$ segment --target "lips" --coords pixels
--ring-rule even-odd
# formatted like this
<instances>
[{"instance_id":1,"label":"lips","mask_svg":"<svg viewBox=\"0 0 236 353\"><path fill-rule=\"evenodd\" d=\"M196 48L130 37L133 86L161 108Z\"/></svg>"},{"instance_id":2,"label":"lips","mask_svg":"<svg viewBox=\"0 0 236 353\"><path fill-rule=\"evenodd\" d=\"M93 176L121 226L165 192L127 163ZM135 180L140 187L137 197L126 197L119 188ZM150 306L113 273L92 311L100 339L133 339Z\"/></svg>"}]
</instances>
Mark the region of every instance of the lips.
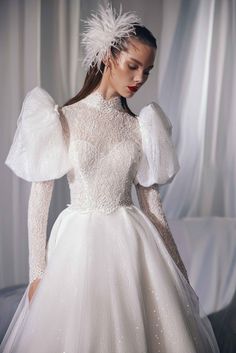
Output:
<instances>
[{"instance_id":1,"label":"lips","mask_svg":"<svg viewBox=\"0 0 236 353\"><path fill-rule=\"evenodd\" d=\"M139 89L135 86L128 86L128 88L133 92L135 92Z\"/></svg>"}]
</instances>

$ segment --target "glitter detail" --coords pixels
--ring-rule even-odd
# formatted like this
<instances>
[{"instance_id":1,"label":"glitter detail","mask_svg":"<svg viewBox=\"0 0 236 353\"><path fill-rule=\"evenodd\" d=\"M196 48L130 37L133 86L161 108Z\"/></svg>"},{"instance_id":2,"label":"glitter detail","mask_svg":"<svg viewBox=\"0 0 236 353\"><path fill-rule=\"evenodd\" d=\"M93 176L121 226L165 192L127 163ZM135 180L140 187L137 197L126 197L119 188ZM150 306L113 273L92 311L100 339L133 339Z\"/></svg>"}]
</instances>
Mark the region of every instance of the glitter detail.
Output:
<instances>
[{"instance_id":1,"label":"glitter detail","mask_svg":"<svg viewBox=\"0 0 236 353\"><path fill-rule=\"evenodd\" d=\"M183 278L186 273L176 247L174 243L162 208L158 186L154 185L146 187L136 183L137 194L143 214L133 208L131 196L131 188L140 165L140 158L143 154L142 133L138 119L118 109L117 98L109 102L95 94L89 95L87 100L80 101L70 106L59 108L50 97L37 90L30 103L22 114L22 129L27 125L30 131L26 145L24 139L28 129L16 136L15 143L19 137L23 147L28 147L24 165L18 162L16 170L27 171L27 178L32 181L35 176L43 181L32 183L28 209L29 251L30 281L45 274L45 280L39 288L38 301L33 301L30 319L25 321L27 334L24 338L33 345L42 334L42 329L47 330L48 307L56 316L55 327L53 321L48 339L53 348L55 343L60 351L70 350L71 346L65 345L65 336L70 344L68 333L72 331L78 340L77 321L72 314L76 312L81 320L89 318L85 325L93 322L95 328L98 322L93 315L95 308L100 326L105 328L96 341L97 350L103 352L110 351L111 345L107 345L108 341L118 347L120 352L129 352L135 344L139 353L172 351L177 353L188 352L217 352L213 334L207 321L200 318L198 311L198 298L192 289ZM64 224L61 234L65 234L64 240L57 243L62 249L55 252L50 264L46 269L46 232L49 208L55 179L60 178L62 171L66 175L70 189L71 203L65 213L70 218ZM69 224L73 217L77 222L77 217L83 219L99 219L107 225L104 234L97 234L96 223L94 233L89 230L90 223L82 225L81 239L77 228L70 228ZM127 222L116 223L110 230L109 218L115 220L117 215L104 216L117 209ZM80 216L80 212L98 212L102 215ZM46 310L41 312L40 298L45 298ZM96 286L101 292L93 293L95 275L97 280ZM32 164L38 167L36 174L32 174ZM152 139L155 148L162 142ZM82 297L77 296L84 291L83 297L90 298L84 302ZM78 302L84 311L73 310L77 307ZM49 253L53 254L54 238ZM49 132L51 142L46 145ZM60 282L61 273L63 278L63 287ZM103 298L108 293L110 301ZM19 155L13 153L13 161ZM40 97L40 102L35 101L36 97ZM77 350L84 351L81 345ZM54 227L56 235L59 228ZM34 114L29 114L31 108ZM126 211L130 208L133 213ZM101 300L102 306L97 305ZM49 344L46 339L45 347ZM32 153L31 146L36 153ZM67 310L70 306L69 316ZM63 155L63 159L57 157ZM66 224L69 228L67 233Z\"/></svg>"}]
</instances>

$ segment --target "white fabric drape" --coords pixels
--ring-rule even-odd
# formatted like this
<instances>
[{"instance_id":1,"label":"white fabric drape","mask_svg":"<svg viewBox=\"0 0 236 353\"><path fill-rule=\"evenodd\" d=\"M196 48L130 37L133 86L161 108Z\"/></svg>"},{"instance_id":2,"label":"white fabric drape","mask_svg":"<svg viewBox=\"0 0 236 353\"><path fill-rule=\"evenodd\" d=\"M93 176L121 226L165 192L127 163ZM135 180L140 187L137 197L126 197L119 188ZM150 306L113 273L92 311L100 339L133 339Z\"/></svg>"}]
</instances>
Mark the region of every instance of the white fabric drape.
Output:
<instances>
[{"instance_id":1,"label":"white fabric drape","mask_svg":"<svg viewBox=\"0 0 236 353\"><path fill-rule=\"evenodd\" d=\"M59 105L64 103L67 99L77 92L83 81L78 59L79 51L80 1L52 1L48 2L35 0L9 0L3 0L0 5L0 40L1 60L0 64L1 80L4 84L1 88L1 147L0 151L1 161L1 198L0 202L1 212L0 267L0 288L10 285L28 282L27 210L30 187L30 183L16 177L4 163L7 154L16 128L16 121L19 115L24 96L29 90L37 85L42 87L49 91ZM69 192L65 178L56 182L50 212L48 228L50 229L57 215L69 197Z\"/></svg>"},{"instance_id":2,"label":"white fabric drape","mask_svg":"<svg viewBox=\"0 0 236 353\"><path fill-rule=\"evenodd\" d=\"M1 213L0 266L0 287L20 283L27 280L28 274L27 263L28 259L27 240L27 230L26 215L29 190L29 184L18 178L4 165L4 161L8 152L16 126L16 121L18 117L23 98L27 90L31 87L40 82L40 2L27 0L23 1L6 1L1 1L0 18L0 45L1 59L0 63L1 81L1 111L0 128L1 134L0 145L1 143L0 154L1 161L0 178L1 196L0 203Z\"/></svg>"},{"instance_id":3,"label":"white fabric drape","mask_svg":"<svg viewBox=\"0 0 236 353\"><path fill-rule=\"evenodd\" d=\"M235 217L236 211L235 168L236 105L234 97L236 93L236 2L228 0L224 1L211 0L203 1L163 1L163 15L159 63L160 67L158 77L158 97L165 111L173 123L173 128L181 169L174 183L166 190L165 199L165 204L170 216L176 218L183 217L220 216Z\"/></svg>"}]
</instances>

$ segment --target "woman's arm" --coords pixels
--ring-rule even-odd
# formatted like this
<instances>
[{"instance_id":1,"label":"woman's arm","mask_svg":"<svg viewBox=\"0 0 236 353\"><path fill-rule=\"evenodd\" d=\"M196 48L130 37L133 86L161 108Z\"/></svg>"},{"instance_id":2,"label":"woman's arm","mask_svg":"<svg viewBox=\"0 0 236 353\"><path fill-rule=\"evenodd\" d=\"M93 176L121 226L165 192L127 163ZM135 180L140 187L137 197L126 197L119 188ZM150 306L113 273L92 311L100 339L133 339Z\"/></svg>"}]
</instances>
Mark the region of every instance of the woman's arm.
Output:
<instances>
[{"instance_id":1,"label":"woman's arm","mask_svg":"<svg viewBox=\"0 0 236 353\"><path fill-rule=\"evenodd\" d=\"M167 221L163 209L159 189L158 184L155 184L149 187L145 187L137 183L135 186L140 207L157 229L163 239L167 249L172 257L174 261L189 283L189 281L186 269L178 251L177 247L172 235Z\"/></svg>"},{"instance_id":2,"label":"woman's arm","mask_svg":"<svg viewBox=\"0 0 236 353\"><path fill-rule=\"evenodd\" d=\"M49 181L36 182L32 182L29 200L28 205L28 235L29 257L29 279L31 284L36 278L42 278L46 265L46 245L47 225L49 209L50 204L54 185L54 180L47 180Z\"/></svg>"}]
</instances>

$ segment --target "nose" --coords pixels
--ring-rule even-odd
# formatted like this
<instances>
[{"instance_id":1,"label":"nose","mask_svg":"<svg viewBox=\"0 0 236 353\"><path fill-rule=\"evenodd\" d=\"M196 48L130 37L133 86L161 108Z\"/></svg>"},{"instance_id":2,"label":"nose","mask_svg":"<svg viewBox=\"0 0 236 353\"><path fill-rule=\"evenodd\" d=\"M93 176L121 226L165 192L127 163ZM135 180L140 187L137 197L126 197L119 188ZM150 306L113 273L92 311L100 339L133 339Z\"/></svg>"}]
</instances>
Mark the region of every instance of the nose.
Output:
<instances>
[{"instance_id":1,"label":"nose","mask_svg":"<svg viewBox=\"0 0 236 353\"><path fill-rule=\"evenodd\" d=\"M141 71L139 72L135 75L135 80L136 84L140 84L140 85L144 82L145 78L144 76L144 72Z\"/></svg>"}]
</instances>

